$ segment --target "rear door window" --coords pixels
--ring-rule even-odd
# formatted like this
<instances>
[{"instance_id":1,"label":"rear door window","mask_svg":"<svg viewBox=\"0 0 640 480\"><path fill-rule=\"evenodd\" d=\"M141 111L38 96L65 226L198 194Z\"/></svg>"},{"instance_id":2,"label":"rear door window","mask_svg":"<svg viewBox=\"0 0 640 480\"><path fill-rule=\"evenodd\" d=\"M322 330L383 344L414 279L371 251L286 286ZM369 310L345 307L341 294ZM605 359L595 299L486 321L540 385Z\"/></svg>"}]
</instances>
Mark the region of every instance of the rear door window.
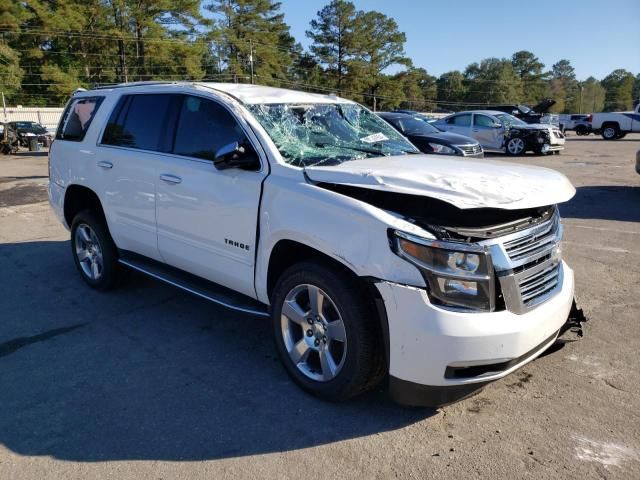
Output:
<instances>
[{"instance_id":1,"label":"rear door window","mask_svg":"<svg viewBox=\"0 0 640 480\"><path fill-rule=\"evenodd\" d=\"M126 95L121 98L113 112L106 127L102 140L103 144L146 150L165 152L169 151L171 142L170 123L173 119L172 111L177 99L177 95L167 94L138 94L136 95Z\"/></svg>"},{"instance_id":2,"label":"rear door window","mask_svg":"<svg viewBox=\"0 0 640 480\"><path fill-rule=\"evenodd\" d=\"M63 116L56 132L56 139L71 141L82 141L104 97L99 96L93 97L83 97L72 100L63 114Z\"/></svg>"},{"instance_id":3,"label":"rear door window","mask_svg":"<svg viewBox=\"0 0 640 480\"><path fill-rule=\"evenodd\" d=\"M457 126L470 126L471 124L471 114L463 114L455 116L447 123L453 124Z\"/></svg>"}]
</instances>

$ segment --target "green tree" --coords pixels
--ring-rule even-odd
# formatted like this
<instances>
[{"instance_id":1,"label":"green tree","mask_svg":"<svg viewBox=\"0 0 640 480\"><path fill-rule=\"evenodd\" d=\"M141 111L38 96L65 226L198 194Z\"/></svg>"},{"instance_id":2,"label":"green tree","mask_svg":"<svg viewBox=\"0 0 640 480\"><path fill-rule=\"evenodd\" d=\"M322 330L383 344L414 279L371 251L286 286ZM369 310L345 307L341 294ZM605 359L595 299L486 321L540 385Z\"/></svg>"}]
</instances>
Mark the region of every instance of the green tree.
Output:
<instances>
[{"instance_id":1,"label":"green tree","mask_svg":"<svg viewBox=\"0 0 640 480\"><path fill-rule=\"evenodd\" d=\"M379 12L373 11L357 13L354 25L353 43L355 52L354 59L350 65L350 84L354 90L360 90L363 86L368 93L367 103L376 108L376 95L384 95L389 96L391 90L396 91L402 91L389 84L389 78L382 73L392 65L401 65L410 66L411 62L405 55L404 50L405 34L399 31L395 20Z\"/></svg>"},{"instance_id":2,"label":"green tree","mask_svg":"<svg viewBox=\"0 0 640 480\"><path fill-rule=\"evenodd\" d=\"M468 66L464 72L465 82L467 86L466 101L470 103L520 103L522 96L522 83L510 60L494 58L486 58L479 63L474 63Z\"/></svg>"},{"instance_id":3,"label":"green tree","mask_svg":"<svg viewBox=\"0 0 640 480\"><path fill-rule=\"evenodd\" d=\"M633 90L635 83L635 78L633 74L623 69L617 69L612 72L601 81L601 85L606 89L604 111L629 110L633 108Z\"/></svg>"},{"instance_id":4,"label":"green tree","mask_svg":"<svg viewBox=\"0 0 640 480\"><path fill-rule=\"evenodd\" d=\"M633 98L634 104L639 101L640 101L640 73L636 75L634 84L633 93Z\"/></svg>"},{"instance_id":5,"label":"green tree","mask_svg":"<svg viewBox=\"0 0 640 480\"><path fill-rule=\"evenodd\" d=\"M431 110L435 108L437 95L437 91L436 78L428 74L426 70L422 68L411 68L393 76L392 79L400 85L405 99L398 105L402 108L418 110Z\"/></svg>"},{"instance_id":6,"label":"green tree","mask_svg":"<svg viewBox=\"0 0 640 480\"><path fill-rule=\"evenodd\" d=\"M523 86L523 95L521 101L530 105L534 105L543 99L548 96L548 80L549 74L543 71L545 65L531 52L523 50L517 52L512 55L511 63Z\"/></svg>"},{"instance_id":7,"label":"green tree","mask_svg":"<svg viewBox=\"0 0 640 480\"><path fill-rule=\"evenodd\" d=\"M466 96L466 87L464 83L464 75L459 71L456 70L444 73L437 79L437 98L441 105L447 107L451 101L453 104L463 102Z\"/></svg>"},{"instance_id":8,"label":"green tree","mask_svg":"<svg viewBox=\"0 0 640 480\"><path fill-rule=\"evenodd\" d=\"M604 110L605 94L605 90L597 79L590 77L580 84L581 90L581 102L582 108L578 109L581 113L592 112L600 112Z\"/></svg>"},{"instance_id":9,"label":"green tree","mask_svg":"<svg viewBox=\"0 0 640 480\"><path fill-rule=\"evenodd\" d=\"M354 43L354 30L356 15L355 6L350 2L342 0L332 0L330 3L317 12L316 17L310 23L310 29L305 33L313 42L310 49L317 63L325 68L328 75L327 84L341 90L348 71L347 66L353 58L355 52Z\"/></svg>"},{"instance_id":10,"label":"green tree","mask_svg":"<svg viewBox=\"0 0 640 480\"><path fill-rule=\"evenodd\" d=\"M210 37L218 46L223 66L222 70L236 81L250 81L252 69L255 76L260 83L278 84L279 80L286 80L293 65L293 57L292 53L296 42L290 34L289 27L284 21L284 14L280 12L281 3L270 0L215 0L204 7L216 16L215 28Z\"/></svg>"},{"instance_id":11,"label":"green tree","mask_svg":"<svg viewBox=\"0 0 640 480\"><path fill-rule=\"evenodd\" d=\"M574 69L568 60L563 59L552 65L551 76L551 82L552 96L557 103L552 110L558 112L570 113L579 111L580 96L579 83L576 78Z\"/></svg>"}]
</instances>

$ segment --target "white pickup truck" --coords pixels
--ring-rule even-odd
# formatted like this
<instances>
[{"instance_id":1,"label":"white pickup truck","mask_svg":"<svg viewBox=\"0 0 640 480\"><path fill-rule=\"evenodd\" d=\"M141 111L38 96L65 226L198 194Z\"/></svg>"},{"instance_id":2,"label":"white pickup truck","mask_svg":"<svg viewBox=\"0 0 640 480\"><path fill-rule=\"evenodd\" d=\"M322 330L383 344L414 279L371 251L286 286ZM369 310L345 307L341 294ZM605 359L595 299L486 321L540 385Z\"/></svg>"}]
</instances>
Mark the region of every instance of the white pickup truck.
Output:
<instances>
[{"instance_id":1,"label":"white pickup truck","mask_svg":"<svg viewBox=\"0 0 640 480\"><path fill-rule=\"evenodd\" d=\"M536 358L564 331L573 306L574 274L561 257L562 226L557 205L571 199L576 191L564 175L544 168L480 159L422 154L385 121L357 103L336 97L252 85L178 82L122 85L75 93L67 105L50 152L49 200L61 222L71 231L70 253L83 280L98 291L113 288L125 266L231 309L271 319L276 349L288 373L301 388L327 400L343 400L371 388L388 375L391 393L398 402L413 405L442 405L472 394L488 382L502 378Z\"/></svg>"},{"instance_id":2,"label":"white pickup truck","mask_svg":"<svg viewBox=\"0 0 640 480\"><path fill-rule=\"evenodd\" d=\"M636 132L640 132L640 102L636 107L634 111L620 112L614 112L592 113L588 119L594 132L599 132L605 140L614 140L623 138L627 133Z\"/></svg>"}]
</instances>

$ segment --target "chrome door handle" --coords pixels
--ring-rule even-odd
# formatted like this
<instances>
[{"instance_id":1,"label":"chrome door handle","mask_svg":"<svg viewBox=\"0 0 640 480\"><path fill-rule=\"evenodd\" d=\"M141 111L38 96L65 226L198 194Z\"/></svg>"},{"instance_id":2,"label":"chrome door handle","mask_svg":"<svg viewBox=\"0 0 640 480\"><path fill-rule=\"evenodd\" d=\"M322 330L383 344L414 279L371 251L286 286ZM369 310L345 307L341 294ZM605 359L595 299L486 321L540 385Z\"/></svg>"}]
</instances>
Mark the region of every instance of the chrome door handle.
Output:
<instances>
[{"instance_id":1,"label":"chrome door handle","mask_svg":"<svg viewBox=\"0 0 640 480\"><path fill-rule=\"evenodd\" d=\"M160 179L168 183L174 184L178 184L182 182L181 178L177 176L169 174L160 174Z\"/></svg>"},{"instance_id":2,"label":"chrome door handle","mask_svg":"<svg viewBox=\"0 0 640 480\"><path fill-rule=\"evenodd\" d=\"M104 169L111 169L113 166L114 165L110 162L106 161L101 161L97 162L97 164L98 166Z\"/></svg>"}]
</instances>

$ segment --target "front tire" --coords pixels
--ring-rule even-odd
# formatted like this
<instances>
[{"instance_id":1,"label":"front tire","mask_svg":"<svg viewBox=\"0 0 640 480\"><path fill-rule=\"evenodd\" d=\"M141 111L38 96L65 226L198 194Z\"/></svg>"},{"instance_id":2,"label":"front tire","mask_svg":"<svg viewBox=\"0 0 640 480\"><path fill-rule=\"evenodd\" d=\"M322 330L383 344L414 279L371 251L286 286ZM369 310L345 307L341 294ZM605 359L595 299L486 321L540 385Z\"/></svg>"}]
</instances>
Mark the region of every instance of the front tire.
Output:
<instances>
[{"instance_id":1,"label":"front tire","mask_svg":"<svg viewBox=\"0 0 640 480\"><path fill-rule=\"evenodd\" d=\"M298 386L317 397L331 401L342 401L364 392L376 384L385 373L384 362L380 345L379 324L375 311L362 286L350 273L334 268L329 268L314 261L307 261L295 265L286 270L277 283L272 294L272 318L276 349L287 372Z\"/></svg>"},{"instance_id":2,"label":"front tire","mask_svg":"<svg viewBox=\"0 0 640 480\"><path fill-rule=\"evenodd\" d=\"M515 156L523 154L525 150L525 143L523 139L519 137L514 137L509 139L506 146L506 153L512 156Z\"/></svg>"},{"instance_id":3,"label":"front tire","mask_svg":"<svg viewBox=\"0 0 640 480\"><path fill-rule=\"evenodd\" d=\"M84 210L74 217L71 228L71 248L75 264L83 280L91 287L98 290L108 290L117 286L121 277L121 270L118 261L117 249L109 233L105 222L90 210Z\"/></svg>"}]
</instances>

